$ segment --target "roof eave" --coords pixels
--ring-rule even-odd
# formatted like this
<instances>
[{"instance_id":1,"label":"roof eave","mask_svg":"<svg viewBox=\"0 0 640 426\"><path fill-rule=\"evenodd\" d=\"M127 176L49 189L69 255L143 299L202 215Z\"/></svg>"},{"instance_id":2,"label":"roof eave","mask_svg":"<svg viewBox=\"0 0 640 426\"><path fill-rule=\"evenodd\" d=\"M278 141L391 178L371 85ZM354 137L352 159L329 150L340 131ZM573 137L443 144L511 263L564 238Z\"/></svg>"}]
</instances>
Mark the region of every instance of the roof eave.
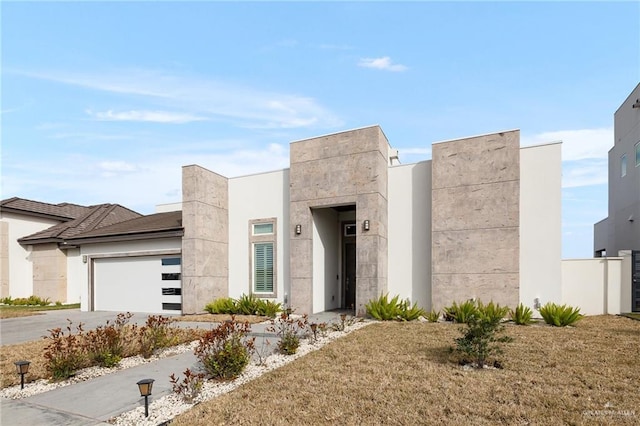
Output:
<instances>
[{"instance_id":1,"label":"roof eave","mask_svg":"<svg viewBox=\"0 0 640 426\"><path fill-rule=\"evenodd\" d=\"M71 238L64 241L69 245L80 246L85 244L89 244L113 242L130 241L169 238L181 238L184 234L184 230L181 228L177 229L165 230L160 231L144 232L120 234L78 238Z\"/></svg>"}]
</instances>

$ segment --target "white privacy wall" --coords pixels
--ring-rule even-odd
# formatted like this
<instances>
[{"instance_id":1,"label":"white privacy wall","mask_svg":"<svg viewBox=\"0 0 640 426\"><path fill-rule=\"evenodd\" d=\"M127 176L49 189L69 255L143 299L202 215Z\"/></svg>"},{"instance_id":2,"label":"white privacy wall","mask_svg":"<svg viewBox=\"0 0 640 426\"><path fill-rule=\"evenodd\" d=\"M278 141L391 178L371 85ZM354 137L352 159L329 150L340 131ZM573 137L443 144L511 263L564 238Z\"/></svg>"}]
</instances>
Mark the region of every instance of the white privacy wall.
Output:
<instances>
[{"instance_id":1,"label":"white privacy wall","mask_svg":"<svg viewBox=\"0 0 640 426\"><path fill-rule=\"evenodd\" d=\"M417 163L390 167L388 177L388 291L391 297L397 294L403 299L410 299L412 303L417 302L419 306L431 310L431 160Z\"/></svg>"},{"instance_id":2,"label":"white privacy wall","mask_svg":"<svg viewBox=\"0 0 640 426\"><path fill-rule=\"evenodd\" d=\"M340 229L339 214L334 210L329 208L313 209L313 313L335 309L340 306L340 282L338 278L340 274L339 252L340 254Z\"/></svg>"},{"instance_id":3,"label":"white privacy wall","mask_svg":"<svg viewBox=\"0 0 640 426\"><path fill-rule=\"evenodd\" d=\"M228 179L229 194L229 297L237 298L244 294L250 294L250 259L251 254L250 245L250 231L249 221L258 219L276 218L277 235L275 248L277 281L275 284L278 301L283 302L285 293L289 295L289 240L290 236L289 215L289 169Z\"/></svg>"},{"instance_id":4,"label":"white privacy wall","mask_svg":"<svg viewBox=\"0 0 640 426\"><path fill-rule=\"evenodd\" d=\"M580 308L581 313L586 315L621 314L622 296L620 290L621 277L623 261L622 257L608 257L606 258L570 259L562 261L562 299L560 303Z\"/></svg>"},{"instance_id":5,"label":"white privacy wall","mask_svg":"<svg viewBox=\"0 0 640 426\"><path fill-rule=\"evenodd\" d=\"M520 148L520 294L519 299L524 305L534 309L534 299L538 298L541 304L548 302L560 303L562 297L561 246L561 191L562 179L561 156L561 142Z\"/></svg>"}]
</instances>

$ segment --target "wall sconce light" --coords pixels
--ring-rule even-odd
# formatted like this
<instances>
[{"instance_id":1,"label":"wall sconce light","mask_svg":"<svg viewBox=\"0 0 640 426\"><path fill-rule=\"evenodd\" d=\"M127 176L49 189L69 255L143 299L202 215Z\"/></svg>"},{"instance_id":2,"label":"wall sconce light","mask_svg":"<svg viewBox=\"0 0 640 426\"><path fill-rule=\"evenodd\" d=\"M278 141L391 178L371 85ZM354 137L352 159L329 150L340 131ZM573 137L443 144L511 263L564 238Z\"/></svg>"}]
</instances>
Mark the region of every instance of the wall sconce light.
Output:
<instances>
[{"instance_id":1,"label":"wall sconce light","mask_svg":"<svg viewBox=\"0 0 640 426\"><path fill-rule=\"evenodd\" d=\"M534 309L539 310L541 306L540 301L540 299L539 298L535 298L534 301Z\"/></svg>"},{"instance_id":2,"label":"wall sconce light","mask_svg":"<svg viewBox=\"0 0 640 426\"><path fill-rule=\"evenodd\" d=\"M370 221L368 220L364 220L363 224L363 228L365 231L369 231L370 229Z\"/></svg>"},{"instance_id":3,"label":"wall sconce light","mask_svg":"<svg viewBox=\"0 0 640 426\"><path fill-rule=\"evenodd\" d=\"M15 365L17 369L17 373L21 376L21 389L24 389L24 378L25 374L27 374L29 369L30 361L22 360L14 362Z\"/></svg>"},{"instance_id":4,"label":"wall sconce light","mask_svg":"<svg viewBox=\"0 0 640 426\"><path fill-rule=\"evenodd\" d=\"M141 396L144 396L145 400L145 417L148 417L148 397L151 395L152 387L154 380L155 379L144 379L137 382Z\"/></svg>"},{"instance_id":5,"label":"wall sconce light","mask_svg":"<svg viewBox=\"0 0 640 426\"><path fill-rule=\"evenodd\" d=\"M301 233L301 225L299 224L298 223L295 227L295 233L296 235L300 235Z\"/></svg>"},{"instance_id":6,"label":"wall sconce light","mask_svg":"<svg viewBox=\"0 0 640 426\"><path fill-rule=\"evenodd\" d=\"M86 264L88 260L88 259L87 255L83 255L82 258L82 262Z\"/></svg>"}]
</instances>

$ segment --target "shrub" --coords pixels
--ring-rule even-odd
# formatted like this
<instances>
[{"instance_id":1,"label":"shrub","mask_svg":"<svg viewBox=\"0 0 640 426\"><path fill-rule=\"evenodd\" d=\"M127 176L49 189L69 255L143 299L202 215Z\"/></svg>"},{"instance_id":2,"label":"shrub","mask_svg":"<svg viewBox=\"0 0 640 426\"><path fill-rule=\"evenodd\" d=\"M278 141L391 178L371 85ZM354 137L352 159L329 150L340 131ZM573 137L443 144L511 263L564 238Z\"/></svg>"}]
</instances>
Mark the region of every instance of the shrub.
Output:
<instances>
[{"instance_id":1,"label":"shrub","mask_svg":"<svg viewBox=\"0 0 640 426\"><path fill-rule=\"evenodd\" d=\"M412 307L408 299L400 303L398 311L398 315L399 319L406 321L412 321L416 320L422 316L426 316L426 312L423 309L418 307L416 302Z\"/></svg>"},{"instance_id":2,"label":"shrub","mask_svg":"<svg viewBox=\"0 0 640 426\"><path fill-rule=\"evenodd\" d=\"M498 336L505 329L501 322L503 317L498 314L504 309L500 308L498 304L493 308L484 307L468 317L466 321L466 326L460 329L464 336L455 339L457 350L469 357L471 362L475 368L483 368L486 364L489 357L494 354L501 353L501 349L500 344L508 342L512 340L509 336Z\"/></svg>"},{"instance_id":3,"label":"shrub","mask_svg":"<svg viewBox=\"0 0 640 426\"><path fill-rule=\"evenodd\" d=\"M289 355L295 354L300 344L300 340L307 330L308 322L307 314L299 318L295 318L286 313L283 312L278 319L277 317L271 321L271 326L267 328L267 331L275 332L279 339L278 346L279 351L284 354Z\"/></svg>"},{"instance_id":4,"label":"shrub","mask_svg":"<svg viewBox=\"0 0 640 426\"><path fill-rule=\"evenodd\" d=\"M449 321L453 321L457 323L467 323L469 319L475 315L477 311L477 306L475 300L468 300L459 304L459 305L455 302L449 307L445 307L444 310L445 320Z\"/></svg>"},{"instance_id":5,"label":"shrub","mask_svg":"<svg viewBox=\"0 0 640 426\"><path fill-rule=\"evenodd\" d=\"M283 309L280 303L275 302L268 300L258 299L257 310L257 315L265 316L271 318L275 318L277 313Z\"/></svg>"},{"instance_id":6,"label":"shrub","mask_svg":"<svg viewBox=\"0 0 640 426\"><path fill-rule=\"evenodd\" d=\"M236 302L237 310L236 314L252 315L256 315L258 310L259 300L254 294L248 295L243 294Z\"/></svg>"},{"instance_id":7,"label":"shrub","mask_svg":"<svg viewBox=\"0 0 640 426\"><path fill-rule=\"evenodd\" d=\"M521 303L514 309L516 310L511 310L510 317L513 322L518 325L526 325L530 324L534 322L533 318L533 314L532 310L528 307Z\"/></svg>"},{"instance_id":8,"label":"shrub","mask_svg":"<svg viewBox=\"0 0 640 426\"><path fill-rule=\"evenodd\" d=\"M237 314L238 312L235 300L231 298L220 298L211 302L205 306L205 311L206 311L212 314Z\"/></svg>"},{"instance_id":9,"label":"shrub","mask_svg":"<svg viewBox=\"0 0 640 426\"><path fill-rule=\"evenodd\" d=\"M365 306L368 315L369 315L375 319L383 321L394 320L398 318L400 308L399 295L394 296L390 301L387 294L381 296L376 300L370 300Z\"/></svg>"},{"instance_id":10,"label":"shrub","mask_svg":"<svg viewBox=\"0 0 640 426\"><path fill-rule=\"evenodd\" d=\"M124 353L125 327L134 314L128 313L119 313L113 323L108 320L105 326L99 326L94 330L88 331L84 337L86 352L91 360L101 366L110 368L118 364L122 358Z\"/></svg>"},{"instance_id":11,"label":"shrub","mask_svg":"<svg viewBox=\"0 0 640 426\"><path fill-rule=\"evenodd\" d=\"M140 353L145 358L149 358L159 349L171 346L175 343L175 337L171 330L172 319L161 315L150 315L147 319L145 325L140 328L138 336L140 345Z\"/></svg>"},{"instance_id":12,"label":"shrub","mask_svg":"<svg viewBox=\"0 0 640 426\"><path fill-rule=\"evenodd\" d=\"M250 361L251 354L254 349L254 342L255 338L248 338L247 336L250 330L250 326L248 322L240 324L233 320L223 322L217 327L209 331L202 336L194 352L196 356L200 361L209 375L214 378L226 380L234 378L241 374Z\"/></svg>"},{"instance_id":13,"label":"shrub","mask_svg":"<svg viewBox=\"0 0 640 426\"><path fill-rule=\"evenodd\" d=\"M479 299L476 306L476 315L484 317L491 322L502 322L509 312L509 308L506 306L501 306L498 304L496 304L492 301L485 305Z\"/></svg>"},{"instance_id":14,"label":"shrub","mask_svg":"<svg viewBox=\"0 0 640 426\"><path fill-rule=\"evenodd\" d=\"M561 327L571 325L583 318L578 307L574 308L565 304L566 305L559 305L549 302L539 309L539 311L545 322L550 325Z\"/></svg>"},{"instance_id":15,"label":"shrub","mask_svg":"<svg viewBox=\"0 0 640 426\"><path fill-rule=\"evenodd\" d=\"M48 330L51 335L44 337L50 341L44 351L44 357L47 363L46 368L52 375L53 381L63 380L73 376L77 370L85 366L87 357L84 348L82 323L78 324L74 332L72 329L72 322L67 319L68 323L65 334L61 327Z\"/></svg>"},{"instance_id":16,"label":"shrub","mask_svg":"<svg viewBox=\"0 0 640 426\"><path fill-rule=\"evenodd\" d=\"M205 373L195 373L188 369L184 371L184 377L181 382L173 373L169 376L173 391L182 397L183 400L187 403L192 403L201 393L204 383Z\"/></svg>"},{"instance_id":17,"label":"shrub","mask_svg":"<svg viewBox=\"0 0 640 426\"><path fill-rule=\"evenodd\" d=\"M50 300L47 298L41 298L37 296L33 295L26 298L20 298L12 299L10 296L2 299L2 303L9 305L20 306L46 306L50 304Z\"/></svg>"},{"instance_id":18,"label":"shrub","mask_svg":"<svg viewBox=\"0 0 640 426\"><path fill-rule=\"evenodd\" d=\"M426 313L426 319L430 322L434 322L432 323L438 322L438 321L440 317L440 311L431 310L430 312Z\"/></svg>"}]
</instances>

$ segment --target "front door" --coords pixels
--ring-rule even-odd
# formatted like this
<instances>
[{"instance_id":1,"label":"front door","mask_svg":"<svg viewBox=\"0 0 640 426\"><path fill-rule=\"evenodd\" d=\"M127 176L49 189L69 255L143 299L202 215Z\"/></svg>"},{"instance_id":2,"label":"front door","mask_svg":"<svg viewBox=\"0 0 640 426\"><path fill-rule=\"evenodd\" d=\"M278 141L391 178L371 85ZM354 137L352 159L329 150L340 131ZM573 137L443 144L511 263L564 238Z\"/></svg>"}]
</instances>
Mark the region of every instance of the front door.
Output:
<instances>
[{"instance_id":1,"label":"front door","mask_svg":"<svg viewBox=\"0 0 640 426\"><path fill-rule=\"evenodd\" d=\"M632 312L640 312L640 251L633 251L632 254Z\"/></svg>"},{"instance_id":2,"label":"front door","mask_svg":"<svg viewBox=\"0 0 640 426\"><path fill-rule=\"evenodd\" d=\"M342 308L349 309L354 309L356 301L356 247L355 224L351 223L343 224L342 242L343 241L342 249L343 255L342 261L343 277L342 287L343 289L343 301Z\"/></svg>"}]
</instances>

